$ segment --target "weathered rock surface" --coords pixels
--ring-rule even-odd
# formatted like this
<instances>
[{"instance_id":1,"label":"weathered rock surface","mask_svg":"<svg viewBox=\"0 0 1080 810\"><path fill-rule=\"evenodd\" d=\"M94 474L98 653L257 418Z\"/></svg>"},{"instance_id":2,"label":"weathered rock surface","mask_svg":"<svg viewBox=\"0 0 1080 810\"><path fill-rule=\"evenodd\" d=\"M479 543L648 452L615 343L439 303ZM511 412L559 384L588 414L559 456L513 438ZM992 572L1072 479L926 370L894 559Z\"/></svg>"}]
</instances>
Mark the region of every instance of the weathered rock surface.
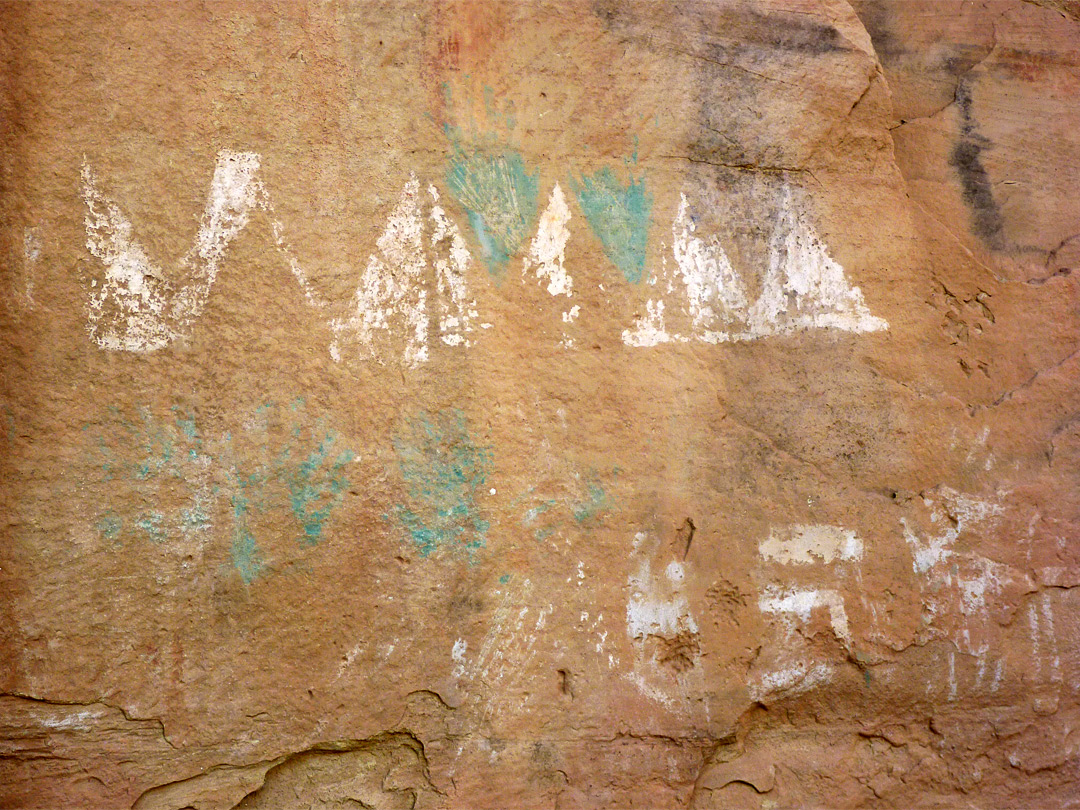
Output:
<instances>
[{"instance_id":1,"label":"weathered rock surface","mask_svg":"<svg viewBox=\"0 0 1080 810\"><path fill-rule=\"evenodd\" d=\"M0 253L3 257L0 432L0 804L6 807L494 807L1074 806L1080 772L1080 309L1080 13L1068 0L961 2L397 2L344 4L11 2L0 6Z\"/></svg>"}]
</instances>

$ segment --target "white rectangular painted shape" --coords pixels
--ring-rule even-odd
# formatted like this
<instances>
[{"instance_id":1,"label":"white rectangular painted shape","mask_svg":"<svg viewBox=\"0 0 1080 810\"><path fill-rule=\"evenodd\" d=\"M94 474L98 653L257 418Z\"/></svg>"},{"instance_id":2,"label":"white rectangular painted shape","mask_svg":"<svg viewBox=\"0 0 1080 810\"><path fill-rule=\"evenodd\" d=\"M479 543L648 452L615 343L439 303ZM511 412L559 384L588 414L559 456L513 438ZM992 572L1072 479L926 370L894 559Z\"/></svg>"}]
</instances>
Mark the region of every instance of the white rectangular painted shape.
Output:
<instances>
[{"instance_id":1,"label":"white rectangular painted shape","mask_svg":"<svg viewBox=\"0 0 1080 810\"><path fill-rule=\"evenodd\" d=\"M797 524L781 528L773 528L768 537L759 544L759 553L765 559L784 564L808 564L816 562L831 563L835 560L856 561L863 557L863 542L854 531L837 526Z\"/></svg>"}]
</instances>

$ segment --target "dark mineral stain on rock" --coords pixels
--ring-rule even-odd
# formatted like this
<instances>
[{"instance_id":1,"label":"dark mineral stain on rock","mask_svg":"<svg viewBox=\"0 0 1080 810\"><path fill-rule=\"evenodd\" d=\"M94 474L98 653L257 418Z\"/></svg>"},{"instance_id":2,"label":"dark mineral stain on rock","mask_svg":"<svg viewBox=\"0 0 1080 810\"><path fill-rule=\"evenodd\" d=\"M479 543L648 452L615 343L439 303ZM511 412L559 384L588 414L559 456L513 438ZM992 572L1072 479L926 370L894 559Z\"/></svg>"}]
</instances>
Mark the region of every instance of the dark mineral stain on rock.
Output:
<instances>
[{"instance_id":1,"label":"dark mineral stain on rock","mask_svg":"<svg viewBox=\"0 0 1080 810\"><path fill-rule=\"evenodd\" d=\"M1002 214L994 197L990 179L982 160L982 153L992 144L978 132L972 111L972 102L970 86L966 80L960 80L956 92L956 100L961 116L960 136L950 155L950 165L955 168L961 181L963 198L972 215L972 231L989 247L996 250L1004 247L1003 229L1004 225Z\"/></svg>"},{"instance_id":2,"label":"dark mineral stain on rock","mask_svg":"<svg viewBox=\"0 0 1080 810\"><path fill-rule=\"evenodd\" d=\"M906 51L903 41L896 36L892 30L889 9L886 4L872 0L858 0L852 4L857 15L869 34L876 53L883 63L887 64L893 62L895 58L903 55Z\"/></svg>"}]
</instances>

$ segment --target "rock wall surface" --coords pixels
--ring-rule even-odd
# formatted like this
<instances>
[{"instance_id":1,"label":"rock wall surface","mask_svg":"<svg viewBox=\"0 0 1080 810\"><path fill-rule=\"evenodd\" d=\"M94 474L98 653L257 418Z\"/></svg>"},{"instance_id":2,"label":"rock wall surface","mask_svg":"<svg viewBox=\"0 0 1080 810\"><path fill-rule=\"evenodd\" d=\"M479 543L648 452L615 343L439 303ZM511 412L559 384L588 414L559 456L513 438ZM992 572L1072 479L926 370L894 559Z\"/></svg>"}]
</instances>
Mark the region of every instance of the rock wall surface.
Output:
<instances>
[{"instance_id":1,"label":"rock wall surface","mask_svg":"<svg viewBox=\"0 0 1080 810\"><path fill-rule=\"evenodd\" d=\"M29 808L432 807L1058 807L1080 803L1080 273L1080 8L1066 0L913 0L394 2L316 4L11 2L0 5L0 361L3 365L0 411L0 806Z\"/></svg>"}]
</instances>

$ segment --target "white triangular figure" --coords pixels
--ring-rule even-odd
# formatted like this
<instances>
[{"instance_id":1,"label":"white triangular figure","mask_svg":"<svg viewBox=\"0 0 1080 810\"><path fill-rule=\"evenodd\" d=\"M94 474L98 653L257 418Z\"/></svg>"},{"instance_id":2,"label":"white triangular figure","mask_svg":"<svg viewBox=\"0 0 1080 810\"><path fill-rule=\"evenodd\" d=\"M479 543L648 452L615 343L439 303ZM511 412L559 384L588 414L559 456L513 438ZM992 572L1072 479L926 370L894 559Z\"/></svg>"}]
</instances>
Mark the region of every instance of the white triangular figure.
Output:
<instances>
[{"instance_id":1,"label":"white triangular figure","mask_svg":"<svg viewBox=\"0 0 1080 810\"><path fill-rule=\"evenodd\" d=\"M174 308L178 318L191 320L201 314L229 244L247 225L251 208L267 208L266 191L256 176L260 163L260 157L254 153L221 152L218 156L207 205L194 247L185 257L183 262L190 272L191 283L180 291Z\"/></svg>"},{"instance_id":2,"label":"white triangular figure","mask_svg":"<svg viewBox=\"0 0 1080 810\"><path fill-rule=\"evenodd\" d=\"M535 267L535 273L538 280L547 282L547 291L553 296L564 295L568 297L572 296L572 279L564 268L564 251L570 235L568 226L571 216L565 197L560 185L556 182L551 194L546 208L539 218L537 232L531 243L525 266L526 271L531 267Z\"/></svg>"},{"instance_id":3,"label":"white triangular figure","mask_svg":"<svg viewBox=\"0 0 1080 810\"><path fill-rule=\"evenodd\" d=\"M695 235L697 226L690 214L686 195L682 193L680 206L672 226L674 257L685 287L687 306L695 336L708 342L719 342L730 339L728 335L733 327L741 332L745 327L748 311L748 304L742 281L736 273L715 234L707 241Z\"/></svg>"},{"instance_id":4,"label":"white triangular figure","mask_svg":"<svg viewBox=\"0 0 1080 810\"><path fill-rule=\"evenodd\" d=\"M330 349L331 356L340 362L343 343L347 341L356 343L359 353L384 364L396 341L390 340L390 346L380 349L380 333L385 332L384 339L403 331L405 342L403 358L407 366L414 367L427 360L428 315L426 309L426 292L423 286L424 272L427 265L423 242L424 226L419 200L419 184L414 174L405 185L398 202L388 218L383 232L376 242L379 254L370 256L349 306L352 313L348 318L331 321L334 337Z\"/></svg>"},{"instance_id":5,"label":"white triangular figure","mask_svg":"<svg viewBox=\"0 0 1080 810\"><path fill-rule=\"evenodd\" d=\"M854 332L867 332L889 329L886 321L871 314L866 306L860 289L849 284L842 266L833 259L814 229L795 209L790 188L785 188L769 250L769 263L764 277L762 294L750 311L750 338L814 328L831 328Z\"/></svg>"},{"instance_id":6,"label":"white triangular figure","mask_svg":"<svg viewBox=\"0 0 1080 810\"><path fill-rule=\"evenodd\" d=\"M104 349L145 352L161 349L188 332L191 323L202 313L229 244L245 228L252 208L267 208L265 191L256 176L261 161L256 153L222 150L218 155L207 201L195 244L180 261L182 286L177 289L150 260L141 244L134 238L132 226L119 208L99 191L97 177L86 162L82 169L82 195L87 208L85 223L88 251L103 263L106 273L100 287L91 294L88 311L88 330L93 340Z\"/></svg>"},{"instance_id":7,"label":"white triangular figure","mask_svg":"<svg viewBox=\"0 0 1080 810\"><path fill-rule=\"evenodd\" d=\"M449 219L439 203L439 193L433 184L428 186L432 201L429 217L433 231L430 240L431 249L435 255L434 263L439 301L439 334L444 343L451 346L470 346L471 342L466 337L472 330L472 322L478 317L475 300L467 300L467 274L471 261L471 256L456 224Z\"/></svg>"},{"instance_id":8,"label":"white triangular figure","mask_svg":"<svg viewBox=\"0 0 1080 810\"><path fill-rule=\"evenodd\" d=\"M667 302L686 312L690 321L691 336L704 342L717 343L741 338L745 332L749 309L744 286L715 235L707 240L696 235L697 225L690 213L687 197L681 193L680 206L672 224L673 248L676 272L669 272L665 256L660 278L653 276L649 282L652 287L662 281L666 292ZM662 297L646 301L646 315L637 320L633 329L624 331L622 340L629 346L646 347L668 342L687 342L690 337L666 331L664 319L665 302Z\"/></svg>"},{"instance_id":9,"label":"white triangular figure","mask_svg":"<svg viewBox=\"0 0 1080 810\"><path fill-rule=\"evenodd\" d=\"M536 278L542 284L546 282L546 289L550 295L572 297L573 280L564 267L564 252L571 233L567 226L572 216L560 185L556 181L546 208L539 218L537 230L523 263L523 271L527 276L531 269L535 271ZM580 313L580 307L575 305L563 311L561 318L564 324L571 325ZM573 346L573 339L564 335L562 343L565 348Z\"/></svg>"}]
</instances>

